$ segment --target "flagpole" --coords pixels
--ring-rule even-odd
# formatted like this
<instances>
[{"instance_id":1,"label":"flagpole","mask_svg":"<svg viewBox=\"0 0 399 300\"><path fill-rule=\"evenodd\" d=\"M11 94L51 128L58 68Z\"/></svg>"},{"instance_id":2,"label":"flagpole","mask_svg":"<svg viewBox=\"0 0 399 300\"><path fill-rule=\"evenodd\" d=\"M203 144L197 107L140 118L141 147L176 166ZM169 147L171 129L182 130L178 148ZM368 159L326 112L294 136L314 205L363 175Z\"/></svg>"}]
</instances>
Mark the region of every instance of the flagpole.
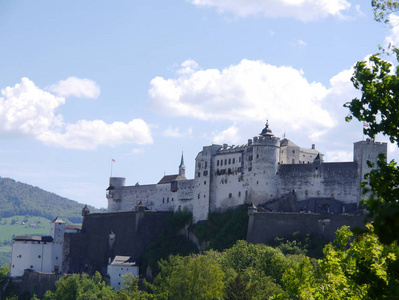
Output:
<instances>
[{"instance_id":1,"label":"flagpole","mask_svg":"<svg viewBox=\"0 0 399 300\"><path fill-rule=\"evenodd\" d=\"M113 159L111 159L111 176L109 177L112 177L113 165L113 163L116 161Z\"/></svg>"}]
</instances>

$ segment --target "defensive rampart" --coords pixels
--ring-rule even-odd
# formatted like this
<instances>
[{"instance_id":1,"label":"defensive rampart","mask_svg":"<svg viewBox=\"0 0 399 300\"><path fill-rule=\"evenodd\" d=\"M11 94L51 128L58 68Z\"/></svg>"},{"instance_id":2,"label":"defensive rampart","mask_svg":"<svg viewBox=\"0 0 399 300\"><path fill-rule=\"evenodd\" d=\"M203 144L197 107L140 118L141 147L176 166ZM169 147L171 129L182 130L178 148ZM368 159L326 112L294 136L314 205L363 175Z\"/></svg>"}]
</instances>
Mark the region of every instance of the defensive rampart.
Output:
<instances>
[{"instance_id":1,"label":"defensive rampart","mask_svg":"<svg viewBox=\"0 0 399 300\"><path fill-rule=\"evenodd\" d=\"M256 212L249 216L248 230L247 235L247 241L251 243L265 243L278 237L283 238L291 237L293 233L298 232L305 234L311 233L325 238L330 241L334 240L336 230L345 225L352 227L364 227L363 222L363 216L355 215L326 215L318 214L296 213L282 213Z\"/></svg>"},{"instance_id":2,"label":"defensive rampart","mask_svg":"<svg viewBox=\"0 0 399 300\"><path fill-rule=\"evenodd\" d=\"M103 274L106 274L106 269L109 259L117 255L130 256L136 261L144 254L146 247L157 239L164 228L167 217L172 213L168 212L142 211L129 211L126 212L90 214L85 216L82 225L82 232L77 234L65 234L63 271L67 273L73 273L86 272L92 275L95 271L99 271Z\"/></svg>"}]
</instances>

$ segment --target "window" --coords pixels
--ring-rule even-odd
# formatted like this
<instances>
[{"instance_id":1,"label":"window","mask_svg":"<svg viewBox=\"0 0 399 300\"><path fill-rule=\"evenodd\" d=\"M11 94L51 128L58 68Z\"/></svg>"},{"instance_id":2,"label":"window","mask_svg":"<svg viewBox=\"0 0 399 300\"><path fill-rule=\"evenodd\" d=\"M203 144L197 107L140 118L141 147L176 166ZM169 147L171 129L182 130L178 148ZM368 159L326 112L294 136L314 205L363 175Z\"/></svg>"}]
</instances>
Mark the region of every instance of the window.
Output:
<instances>
[{"instance_id":1,"label":"window","mask_svg":"<svg viewBox=\"0 0 399 300\"><path fill-rule=\"evenodd\" d=\"M232 193L229 193L229 198L232 198Z\"/></svg>"},{"instance_id":2,"label":"window","mask_svg":"<svg viewBox=\"0 0 399 300\"><path fill-rule=\"evenodd\" d=\"M239 162L241 162L241 157L239 157Z\"/></svg>"},{"instance_id":3,"label":"window","mask_svg":"<svg viewBox=\"0 0 399 300\"><path fill-rule=\"evenodd\" d=\"M238 192L238 197L241 197L241 191Z\"/></svg>"},{"instance_id":4,"label":"window","mask_svg":"<svg viewBox=\"0 0 399 300\"><path fill-rule=\"evenodd\" d=\"M228 163L231 164L231 159L230 160L229 158Z\"/></svg>"},{"instance_id":5,"label":"window","mask_svg":"<svg viewBox=\"0 0 399 300\"><path fill-rule=\"evenodd\" d=\"M163 203L165 203L165 198L163 198Z\"/></svg>"},{"instance_id":6,"label":"window","mask_svg":"<svg viewBox=\"0 0 399 300\"><path fill-rule=\"evenodd\" d=\"M224 162L225 166L227 163L227 159L225 159Z\"/></svg>"},{"instance_id":7,"label":"window","mask_svg":"<svg viewBox=\"0 0 399 300\"><path fill-rule=\"evenodd\" d=\"M208 171L206 169L203 173L204 176L207 176L208 175Z\"/></svg>"},{"instance_id":8,"label":"window","mask_svg":"<svg viewBox=\"0 0 399 300\"><path fill-rule=\"evenodd\" d=\"M292 164L295 164L295 160L293 158L292 160Z\"/></svg>"},{"instance_id":9,"label":"window","mask_svg":"<svg viewBox=\"0 0 399 300\"><path fill-rule=\"evenodd\" d=\"M234 157L232 161L233 163L234 165L235 163L235 159Z\"/></svg>"},{"instance_id":10,"label":"window","mask_svg":"<svg viewBox=\"0 0 399 300\"><path fill-rule=\"evenodd\" d=\"M217 160L217 166L219 166L219 160Z\"/></svg>"},{"instance_id":11,"label":"window","mask_svg":"<svg viewBox=\"0 0 399 300\"><path fill-rule=\"evenodd\" d=\"M205 168L207 168L207 161L205 161Z\"/></svg>"},{"instance_id":12,"label":"window","mask_svg":"<svg viewBox=\"0 0 399 300\"><path fill-rule=\"evenodd\" d=\"M206 185L206 181L204 181L204 185Z\"/></svg>"},{"instance_id":13,"label":"window","mask_svg":"<svg viewBox=\"0 0 399 300\"><path fill-rule=\"evenodd\" d=\"M253 159L253 155L250 155L248 158L249 161L252 161Z\"/></svg>"},{"instance_id":14,"label":"window","mask_svg":"<svg viewBox=\"0 0 399 300\"><path fill-rule=\"evenodd\" d=\"M198 193L197 198L200 199L200 194L199 195Z\"/></svg>"},{"instance_id":15,"label":"window","mask_svg":"<svg viewBox=\"0 0 399 300\"><path fill-rule=\"evenodd\" d=\"M259 158L259 154L257 154L256 158Z\"/></svg>"},{"instance_id":16,"label":"window","mask_svg":"<svg viewBox=\"0 0 399 300\"><path fill-rule=\"evenodd\" d=\"M198 168L201 168L201 163L198 163Z\"/></svg>"},{"instance_id":17,"label":"window","mask_svg":"<svg viewBox=\"0 0 399 300\"><path fill-rule=\"evenodd\" d=\"M198 171L198 177L202 176L201 175L200 171L199 173Z\"/></svg>"},{"instance_id":18,"label":"window","mask_svg":"<svg viewBox=\"0 0 399 300\"><path fill-rule=\"evenodd\" d=\"M248 170L249 172L252 171L252 167L249 167Z\"/></svg>"}]
</instances>

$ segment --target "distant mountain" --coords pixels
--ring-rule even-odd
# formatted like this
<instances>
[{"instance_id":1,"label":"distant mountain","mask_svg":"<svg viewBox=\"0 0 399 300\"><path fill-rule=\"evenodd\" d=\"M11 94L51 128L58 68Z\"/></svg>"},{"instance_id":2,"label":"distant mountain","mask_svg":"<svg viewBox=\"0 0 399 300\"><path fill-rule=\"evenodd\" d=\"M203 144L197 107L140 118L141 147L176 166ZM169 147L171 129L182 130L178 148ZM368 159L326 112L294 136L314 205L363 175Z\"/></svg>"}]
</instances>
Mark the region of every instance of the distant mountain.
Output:
<instances>
[{"instance_id":1,"label":"distant mountain","mask_svg":"<svg viewBox=\"0 0 399 300\"><path fill-rule=\"evenodd\" d=\"M17 215L22 215L41 216L49 219L53 219L57 216L59 216L67 223L81 223L82 219L81 212L84 206L84 204L59 196L55 194L27 184L19 182L9 178L0 178L0 217L7 217ZM93 207L89 206L91 212L105 211L96 209Z\"/></svg>"}]
</instances>

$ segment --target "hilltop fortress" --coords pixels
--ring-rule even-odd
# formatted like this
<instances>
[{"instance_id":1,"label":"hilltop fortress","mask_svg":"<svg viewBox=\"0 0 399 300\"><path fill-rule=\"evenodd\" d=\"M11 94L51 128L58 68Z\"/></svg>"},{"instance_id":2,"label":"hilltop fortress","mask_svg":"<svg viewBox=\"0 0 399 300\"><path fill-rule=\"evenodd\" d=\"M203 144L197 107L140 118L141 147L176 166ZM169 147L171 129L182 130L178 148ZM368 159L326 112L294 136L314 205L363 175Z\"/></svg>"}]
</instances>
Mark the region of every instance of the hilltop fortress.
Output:
<instances>
[{"instance_id":1,"label":"hilltop fortress","mask_svg":"<svg viewBox=\"0 0 399 300\"><path fill-rule=\"evenodd\" d=\"M108 212L130 211L141 202L147 209L162 211L175 211L187 209L193 213L194 221L206 220L208 213L220 213L243 204L263 205L268 211L308 212L338 214L355 211L362 195L360 184L364 179L364 175L370 171L366 162L376 163L379 153L387 154L387 144L368 139L354 143L354 158L352 162L324 162L322 153L315 149L315 144L310 148L299 147L288 139L274 136L267 122L260 135L248 140L246 145L216 145L204 146L195 159L195 179L186 179L183 155L181 161L178 174L164 176L157 184L125 186L125 178L111 177L107 190Z\"/></svg>"}]
</instances>

